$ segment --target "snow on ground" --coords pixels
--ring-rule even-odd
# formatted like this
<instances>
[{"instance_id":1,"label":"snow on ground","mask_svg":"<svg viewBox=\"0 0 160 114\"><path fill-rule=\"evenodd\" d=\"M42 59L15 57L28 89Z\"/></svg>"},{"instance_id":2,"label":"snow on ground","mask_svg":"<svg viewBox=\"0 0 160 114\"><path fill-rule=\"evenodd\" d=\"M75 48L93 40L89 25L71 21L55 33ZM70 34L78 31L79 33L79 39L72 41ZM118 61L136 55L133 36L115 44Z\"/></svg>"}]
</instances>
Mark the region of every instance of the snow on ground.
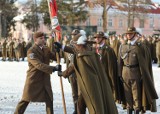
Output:
<instances>
[{"instance_id":1,"label":"snow on ground","mask_svg":"<svg viewBox=\"0 0 160 114\"><path fill-rule=\"evenodd\" d=\"M0 114L13 114L16 106L18 102L21 99L24 85L26 76L26 72L28 68L28 64L27 61L21 62L6 62L0 61ZM57 114L63 114L63 109L61 93L60 80L58 76L56 71L55 73L51 75L51 80L53 92L54 100L54 113ZM63 78L63 84L65 96L66 105L67 109L67 114L72 114L74 108L73 106L71 89L70 85L68 81L68 80ZM45 104L43 103L30 103L27 108L25 112L25 114L45 114ZM158 94L160 96L160 67L158 70L157 65L153 65L153 70L155 82L155 86ZM146 114L160 114L160 98L157 100L157 104L158 112L156 113L147 112ZM119 113L120 114L126 114L126 110L125 112L120 105L117 105L117 106ZM65 65L62 59L62 70L65 70ZM55 65L57 63L51 63L51 65Z\"/></svg>"}]
</instances>

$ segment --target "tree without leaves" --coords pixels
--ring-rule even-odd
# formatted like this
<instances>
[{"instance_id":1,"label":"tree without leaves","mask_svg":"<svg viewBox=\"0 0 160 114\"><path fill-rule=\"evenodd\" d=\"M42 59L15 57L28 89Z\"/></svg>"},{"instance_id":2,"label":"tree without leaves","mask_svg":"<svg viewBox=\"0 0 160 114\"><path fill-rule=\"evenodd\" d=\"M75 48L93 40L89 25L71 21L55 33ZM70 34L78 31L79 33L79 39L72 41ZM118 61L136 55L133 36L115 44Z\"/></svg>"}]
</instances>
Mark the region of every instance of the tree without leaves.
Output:
<instances>
[{"instance_id":1,"label":"tree without leaves","mask_svg":"<svg viewBox=\"0 0 160 114\"><path fill-rule=\"evenodd\" d=\"M128 22L128 27L133 26L134 26L134 19L136 18L143 19L146 13L148 13L144 6L146 5L150 5L152 3L151 0L116 0L117 2L126 4L125 7L125 11L127 12Z\"/></svg>"},{"instance_id":2,"label":"tree without leaves","mask_svg":"<svg viewBox=\"0 0 160 114\"><path fill-rule=\"evenodd\" d=\"M38 30L39 26L39 22L38 11L37 12L38 8L37 10L37 4L36 0L32 1L27 2L25 7L29 9L28 10L26 14L26 16L24 16L24 19L22 21L23 24L25 24L26 28L33 31L34 32Z\"/></svg>"},{"instance_id":3,"label":"tree without leaves","mask_svg":"<svg viewBox=\"0 0 160 114\"><path fill-rule=\"evenodd\" d=\"M1 16L2 31L2 37L6 37L10 35L11 27L15 30L15 23L16 23L13 19L17 14L18 9L14 4L16 0L1 0L0 4Z\"/></svg>"},{"instance_id":4,"label":"tree without leaves","mask_svg":"<svg viewBox=\"0 0 160 114\"><path fill-rule=\"evenodd\" d=\"M103 31L106 32L107 32L107 17L108 11L112 6L112 0L96 0L92 1L92 0L89 2L89 6L93 7L97 4L101 5L103 8L102 16L103 24Z\"/></svg>"}]
</instances>

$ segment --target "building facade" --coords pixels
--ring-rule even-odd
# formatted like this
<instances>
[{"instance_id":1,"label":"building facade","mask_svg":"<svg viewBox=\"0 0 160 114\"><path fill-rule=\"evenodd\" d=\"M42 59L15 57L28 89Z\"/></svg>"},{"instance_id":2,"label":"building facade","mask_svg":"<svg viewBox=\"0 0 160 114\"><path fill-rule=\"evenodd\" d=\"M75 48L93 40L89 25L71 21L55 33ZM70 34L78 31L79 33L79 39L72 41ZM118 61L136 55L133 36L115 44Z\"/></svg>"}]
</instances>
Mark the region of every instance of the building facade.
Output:
<instances>
[{"instance_id":1,"label":"building facade","mask_svg":"<svg viewBox=\"0 0 160 114\"><path fill-rule=\"evenodd\" d=\"M151 35L153 34L153 30L156 29L160 29L160 9L159 5L155 4L152 4L147 6L145 5L140 6L145 8L144 9L148 12L146 13L140 13L139 16L135 17L134 20L134 26L140 30L141 30L142 34ZM126 4L119 4L115 2L112 0L112 5L106 13L107 13L107 31L116 31L117 34L123 34L126 30L128 26L128 18L126 8ZM79 26L97 26L97 31L103 31L103 21L102 17L103 7L100 5L97 4L92 7L86 7L89 13L89 16L86 22L78 22L80 23L75 25ZM23 38L26 40L32 37L32 31L26 29L25 25L22 24L21 21L25 13L25 11L22 5L18 6L21 13L19 16L15 17L15 19L17 22L16 27L16 31L12 31L12 33L13 37L18 38ZM43 20L41 17L39 24L40 22L40 27L38 31L42 31L48 33L49 33L50 29L43 24Z\"/></svg>"}]
</instances>

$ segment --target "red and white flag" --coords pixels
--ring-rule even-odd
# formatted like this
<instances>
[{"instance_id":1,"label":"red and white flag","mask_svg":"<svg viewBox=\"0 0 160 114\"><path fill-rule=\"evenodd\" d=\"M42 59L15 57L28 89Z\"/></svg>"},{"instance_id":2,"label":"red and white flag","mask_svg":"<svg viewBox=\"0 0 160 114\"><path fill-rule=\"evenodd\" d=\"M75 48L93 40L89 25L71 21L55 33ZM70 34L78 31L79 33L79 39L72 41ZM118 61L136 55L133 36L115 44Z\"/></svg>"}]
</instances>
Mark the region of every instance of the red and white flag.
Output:
<instances>
[{"instance_id":1,"label":"red and white flag","mask_svg":"<svg viewBox=\"0 0 160 114\"><path fill-rule=\"evenodd\" d=\"M56 30L60 31L60 27L57 16L57 7L56 0L50 0L49 4L50 8L50 12L51 18L52 29L56 29Z\"/></svg>"},{"instance_id":2,"label":"red and white flag","mask_svg":"<svg viewBox=\"0 0 160 114\"><path fill-rule=\"evenodd\" d=\"M50 11L49 9L50 13L51 21L51 25L52 29L58 31L58 32L53 33L56 37L57 39L55 40L60 41L61 37L61 29L58 21L57 14L58 9L57 8L56 0L49 0L49 7Z\"/></svg>"}]
</instances>

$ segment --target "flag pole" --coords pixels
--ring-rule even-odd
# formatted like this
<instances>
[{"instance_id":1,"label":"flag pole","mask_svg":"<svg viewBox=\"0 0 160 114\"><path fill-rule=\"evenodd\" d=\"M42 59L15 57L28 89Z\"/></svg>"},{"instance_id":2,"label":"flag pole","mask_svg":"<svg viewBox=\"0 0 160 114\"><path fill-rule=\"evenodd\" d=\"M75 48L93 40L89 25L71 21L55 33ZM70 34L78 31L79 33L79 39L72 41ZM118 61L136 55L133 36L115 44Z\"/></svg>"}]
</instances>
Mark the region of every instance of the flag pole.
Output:
<instances>
[{"instance_id":1,"label":"flag pole","mask_svg":"<svg viewBox=\"0 0 160 114\"><path fill-rule=\"evenodd\" d=\"M62 100L64 112L64 114L67 114L66 107L65 99L64 94L63 84L62 77L60 77L61 93L62 93ZM56 52L57 64L60 65L60 56L59 52ZM49 2L50 4L50 0L47 0L48 4L49 11L50 15L51 25L52 23L51 10L50 6ZM55 40L59 41L58 40L56 33L58 31L55 31L54 35L55 33ZM60 31L59 30L59 32L60 32ZM58 35L58 37L59 37L59 36Z\"/></svg>"}]
</instances>

